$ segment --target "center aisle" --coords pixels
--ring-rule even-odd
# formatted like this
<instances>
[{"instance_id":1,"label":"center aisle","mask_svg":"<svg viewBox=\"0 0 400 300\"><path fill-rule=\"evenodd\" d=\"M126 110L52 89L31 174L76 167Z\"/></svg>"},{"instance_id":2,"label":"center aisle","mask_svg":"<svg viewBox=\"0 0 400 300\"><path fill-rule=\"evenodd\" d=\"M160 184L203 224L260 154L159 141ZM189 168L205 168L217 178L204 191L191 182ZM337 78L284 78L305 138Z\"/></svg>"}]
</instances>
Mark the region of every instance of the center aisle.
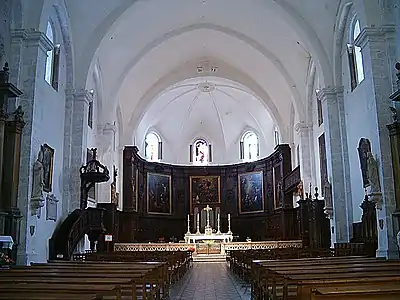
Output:
<instances>
[{"instance_id":1,"label":"center aisle","mask_svg":"<svg viewBox=\"0 0 400 300\"><path fill-rule=\"evenodd\" d=\"M210 263L202 262L200 263L193 263L193 267L185 276L181 281L171 288L170 295L171 300L223 300L246 300L250 299L250 285L247 284L239 280L230 272L226 263Z\"/></svg>"}]
</instances>

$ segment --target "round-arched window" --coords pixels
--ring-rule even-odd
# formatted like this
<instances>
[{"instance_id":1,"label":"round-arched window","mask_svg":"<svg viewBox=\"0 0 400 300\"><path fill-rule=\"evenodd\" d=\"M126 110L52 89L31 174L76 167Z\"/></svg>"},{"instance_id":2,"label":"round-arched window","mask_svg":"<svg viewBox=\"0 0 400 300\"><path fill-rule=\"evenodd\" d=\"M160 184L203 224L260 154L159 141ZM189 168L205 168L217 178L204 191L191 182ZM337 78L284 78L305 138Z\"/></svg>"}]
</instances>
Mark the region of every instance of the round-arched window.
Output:
<instances>
[{"instance_id":1,"label":"round-arched window","mask_svg":"<svg viewBox=\"0 0 400 300\"><path fill-rule=\"evenodd\" d=\"M241 147L240 151L241 153L241 158L245 161L253 161L258 159L259 155L259 142L258 137L254 132L250 131L249 131L244 134L243 134L240 145Z\"/></svg>"},{"instance_id":2,"label":"round-arched window","mask_svg":"<svg viewBox=\"0 0 400 300\"><path fill-rule=\"evenodd\" d=\"M148 161L159 161L161 158L161 150L162 152L161 145L161 139L158 134L154 132L150 132L146 135L145 142L145 156Z\"/></svg>"}]
</instances>

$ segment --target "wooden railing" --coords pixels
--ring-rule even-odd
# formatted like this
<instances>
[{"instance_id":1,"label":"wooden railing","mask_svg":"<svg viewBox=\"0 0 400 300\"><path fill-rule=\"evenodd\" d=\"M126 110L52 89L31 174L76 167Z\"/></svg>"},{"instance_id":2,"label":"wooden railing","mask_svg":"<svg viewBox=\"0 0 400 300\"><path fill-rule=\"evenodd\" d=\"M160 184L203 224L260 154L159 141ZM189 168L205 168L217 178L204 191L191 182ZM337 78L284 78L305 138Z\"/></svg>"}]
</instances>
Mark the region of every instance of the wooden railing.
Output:
<instances>
[{"instance_id":1,"label":"wooden railing","mask_svg":"<svg viewBox=\"0 0 400 300\"><path fill-rule=\"evenodd\" d=\"M96 241L101 233L106 232L103 224L104 214L104 209L94 208L89 208L83 211L79 209L77 209L66 218L50 240L50 259L59 259L68 260L70 259L75 248L78 243L86 233L88 236L90 241Z\"/></svg>"}]
</instances>

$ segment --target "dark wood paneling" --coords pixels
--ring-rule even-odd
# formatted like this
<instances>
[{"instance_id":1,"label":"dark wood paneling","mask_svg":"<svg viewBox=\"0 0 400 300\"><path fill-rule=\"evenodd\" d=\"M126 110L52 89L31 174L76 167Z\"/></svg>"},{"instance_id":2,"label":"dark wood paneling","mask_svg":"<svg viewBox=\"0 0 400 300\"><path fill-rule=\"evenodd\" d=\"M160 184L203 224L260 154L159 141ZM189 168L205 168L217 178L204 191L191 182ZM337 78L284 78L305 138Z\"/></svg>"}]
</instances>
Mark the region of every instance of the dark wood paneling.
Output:
<instances>
[{"instance_id":1,"label":"dark wood paneling","mask_svg":"<svg viewBox=\"0 0 400 300\"><path fill-rule=\"evenodd\" d=\"M187 229L186 219L189 213L193 219L193 211L190 204L191 199L190 190L190 176L220 176L220 193L221 231L227 231L227 215L231 213L232 221L232 231L243 240L248 236L254 240L277 239L287 239L296 237L296 230L286 229L294 226L297 221L295 213L289 212L293 207L293 197L291 192L282 194L282 209L276 210L274 204L274 194L273 169L277 170L280 181L291 172L291 153L289 145L279 145L271 156L254 162L220 166L186 166L149 162L140 157L136 147L125 147L124 152L123 181L123 212L120 217L120 241L129 242L129 237L136 241L155 241L162 237L168 242L173 236L182 239ZM264 212L239 214L238 195L238 175L243 173L263 171L264 205ZM161 215L147 214L147 173L156 173L171 176L172 202L172 215ZM138 202L138 211L135 213L135 198ZM130 235L125 232L125 228L136 233ZM135 189L135 193L132 186L135 182Z\"/></svg>"}]
</instances>

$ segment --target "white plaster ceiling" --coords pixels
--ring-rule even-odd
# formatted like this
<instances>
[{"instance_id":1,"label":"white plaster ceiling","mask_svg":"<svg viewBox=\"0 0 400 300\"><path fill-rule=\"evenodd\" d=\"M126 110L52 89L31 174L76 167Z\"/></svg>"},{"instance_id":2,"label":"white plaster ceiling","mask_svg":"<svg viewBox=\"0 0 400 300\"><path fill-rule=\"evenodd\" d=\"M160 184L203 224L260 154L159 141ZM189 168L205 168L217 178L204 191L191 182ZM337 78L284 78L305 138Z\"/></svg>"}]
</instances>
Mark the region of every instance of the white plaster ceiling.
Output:
<instances>
[{"instance_id":1,"label":"white plaster ceiling","mask_svg":"<svg viewBox=\"0 0 400 300\"><path fill-rule=\"evenodd\" d=\"M147 131L155 130L169 146L169 151L173 153L179 153L182 148L186 149L188 144L193 143L195 138L205 138L214 145L218 145L217 150L226 154L231 147L237 147L241 135L247 130L252 130L258 134L261 146L261 155L267 155L272 151L274 146L273 141L274 123L265 105L259 100L255 94L246 87L230 80L208 76L201 77L185 80L170 87L158 95L146 111L138 127L136 134L137 145L142 145ZM236 162L239 157L234 157Z\"/></svg>"},{"instance_id":2,"label":"white plaster ceiling","mask_svg":"<svg viewBox=\"0 0 400 300\"><path fill-rule=\"evenodd\" d=\"M105 122L115 117L117 106L121 112L120 127L124 129L123 143L130 143L133 134L150 104L159 92L176 83L196 76L194 66L204 59L220 63L220 76L234 80L250 88L268 108L282 131L286 131L293 117L293 110L299 120L304 118L306 76L311 56L313 56L322 79L329 82L332 39L337 0L278 0L148 0L144 1L124 0L93 0L77 1L67 0L74 40L74 50L77 63L77 82L86 81L88 67L98 65L102 72L104 111L102 117Z\"/></svg>"}]
</instances>

